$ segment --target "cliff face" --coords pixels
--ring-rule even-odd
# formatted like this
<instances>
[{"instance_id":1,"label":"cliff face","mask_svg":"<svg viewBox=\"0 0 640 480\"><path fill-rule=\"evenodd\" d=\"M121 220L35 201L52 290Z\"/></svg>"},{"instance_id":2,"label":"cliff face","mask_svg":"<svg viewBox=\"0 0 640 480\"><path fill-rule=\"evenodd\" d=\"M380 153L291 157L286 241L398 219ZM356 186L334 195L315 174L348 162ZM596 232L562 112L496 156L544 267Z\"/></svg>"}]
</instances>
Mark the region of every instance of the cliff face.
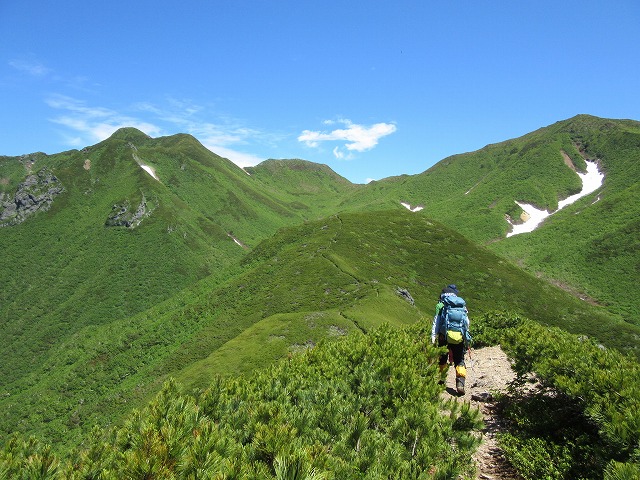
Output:
<instances>
[{"instance_id":1,"label":"cliff face","mask_svg":"<svg viewBox=\"0 0 640 480\"><path fill-rule=\"evenodd\" d=\"M29 175L23 183L19 184L13 197L5 195L0 196L0 227L17 225L23 222L29 217L39 211L45 211L49 209L55 197L65 191L64 187L56 176L47 169L43 168L36 174Z\"/></svg>"}]
</instances>

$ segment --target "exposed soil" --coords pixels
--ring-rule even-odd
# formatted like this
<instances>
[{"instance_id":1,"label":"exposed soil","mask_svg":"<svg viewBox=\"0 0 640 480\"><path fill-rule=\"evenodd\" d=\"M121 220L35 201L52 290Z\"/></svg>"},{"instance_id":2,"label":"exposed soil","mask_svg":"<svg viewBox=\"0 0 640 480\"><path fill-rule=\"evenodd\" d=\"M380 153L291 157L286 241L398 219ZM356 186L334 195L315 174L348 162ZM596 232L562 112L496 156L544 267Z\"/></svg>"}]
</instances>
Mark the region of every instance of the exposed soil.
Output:
<instances>
[{"instance_id":1,"label":"exposed soil","mask_svg":"<svg viewBox=\"0 0 640 480\"><path fill-rule=\"evenodd\" d=\"M599 302L586 294L579 291L566 283L560 281L555 279L546 279L551 283L562 289L567 292L576 297L592 305L598 306L602 305ZM543 275L537 275L540 277Z\"/></svg>"},{"instance_id":2,"label":"exposed soil","mask_svg":"<svg viewBox=\"0 0 640 480\"><path fill-rule=\"evenodd\" d=\"M574 171L576 171L575 165L569 155L563 150L561 150L561 153L563 157L565 164Z\"/></svg>"},{"instance_id":3,"label":"exposed soil","mask_svg":"<svg viewBox=\"0 0 640 480\"><path fill-rule=\"evenodd\" d=\"M480 410L483 416L485 426L482 432L482 442L473 457L477 467L475 479L488 480L517 480L521 478L515 472L505 459L495 437L498 432L502 431L503 425L500 417L494 414L495 403L493 394L507 389L508 384L515 378L510 361L500 347L496 346L474 350L465 357L467 372L465 394L459 397L455 390L455 368L449 367L445 395L452 395L460 401L469 402Z\"/></svg>"}]
</instances>

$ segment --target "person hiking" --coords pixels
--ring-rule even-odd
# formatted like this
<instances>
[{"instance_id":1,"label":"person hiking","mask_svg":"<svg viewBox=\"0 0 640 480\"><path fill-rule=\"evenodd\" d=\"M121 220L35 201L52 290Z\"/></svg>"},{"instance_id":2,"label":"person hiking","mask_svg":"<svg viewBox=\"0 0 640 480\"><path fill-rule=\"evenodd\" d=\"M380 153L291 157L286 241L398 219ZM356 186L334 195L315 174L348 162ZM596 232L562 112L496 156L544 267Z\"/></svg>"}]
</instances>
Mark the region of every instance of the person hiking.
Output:
<instances>
[{"instance_id":1,"label":"person hiking","mask_svg":"<svg viewBox=\"0 0 640 480\"><path fill-rule=\"evenodd\" d=\"M469 321L466 303L460 296L456 284L449 284L442 291L437 304L432 326L431 342L439 347L447 346L448 352L440 356L439 365L442 378L440 382L444 384L449 358L454 362L456 373L456 390L459 395L463 395L465 391L466 368L464 360L465 350L471 340L469 332Z\"/></svg>"}]
</instances>

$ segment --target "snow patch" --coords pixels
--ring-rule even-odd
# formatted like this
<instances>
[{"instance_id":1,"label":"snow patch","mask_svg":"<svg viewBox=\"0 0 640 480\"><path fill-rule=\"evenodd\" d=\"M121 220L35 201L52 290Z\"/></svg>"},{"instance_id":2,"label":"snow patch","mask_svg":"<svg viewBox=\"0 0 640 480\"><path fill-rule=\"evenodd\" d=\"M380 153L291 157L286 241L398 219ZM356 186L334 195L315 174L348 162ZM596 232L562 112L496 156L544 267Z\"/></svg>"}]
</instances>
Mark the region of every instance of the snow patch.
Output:
<instances>
[{"instance_id":1,"label":"snow patch","mask_svg":"<svg viewBox=\"0 0 640 480\"><path fill-rule=\"evenodd\" d=\"M403 206L412 212L417 212L423 209L425 207L421 206L417 206L412 208L410 204L404 202L400 202L402 206Z\"/></svg>"},{"instance_id":2,"label":"snow patch","mask_svg":"<svg viewBox=\"0 0 640 480\"><path fill-rule=\"evenodd\" d=\"M151 167L147 165L143 164L140 164L141 168L144 170L155 179L155 180L160 181L159 177L156 175L155 170Z\"/></svg>"},{"instance_id":3,"label":"snow patch","mask_svg":"<svg viewBox=\"0 0 640 480\"><path fill-rule=\"evenodd\" d=\"M583 197L595 191L602 186L604 178L604 173L600 172L596 162L592 162L586 161L587 166L587 170L585 174L577 172L582 182L582 189L578 194L572 195L558 202L558 209L552 213L545 210L541 210L529 204L523 204L516 202L528 217L524 223L516 225L512 224L513 230L507 234L507 237L523 233L528 233L534 231L546 218Z\"/></svg>"},{"instance_id":4,"label":"snow patch","mask_svg":"<svg viewBox=\"0 0 640 480\"><path fill-rule=\"evenodd\" d=\"M134 159L140 166L143 170L144 170L155 179L155 180L160 181L160 180L156 173L154 168L143 163L142 159L135 153L132 154L132 155ZM133 149L137 151L137 149L133 144L129 143L129 146Z\"/></svg>"},{"instance_id":5,"label":"snow patch","mask_svg":"<svg viewBox=\"0 0 640 480\"><path fill-rule=\"evenodd\" d=\"M536 229L542 221L552 214L546 210L540 210L530 204L526 204L515 202L525 213L528 218L521 224L513 225L512 231L507 234L507 237L523 233L528 233Z\"/></svg>"},{"instance_id":6,"label":"snow patch","mask_svg":"<svg viewBox=\"0 0 640 480\"><path fill-rule=\"evenodd\" d=\"M584 174L577 172L582 181L583 186L581 191L577 194L571 196L559 202L558 206L558 210L562 208L595 191L603 184L604 174L599 171L596 162L587 162L587 172Z\"/></svg>"}]
</instances>

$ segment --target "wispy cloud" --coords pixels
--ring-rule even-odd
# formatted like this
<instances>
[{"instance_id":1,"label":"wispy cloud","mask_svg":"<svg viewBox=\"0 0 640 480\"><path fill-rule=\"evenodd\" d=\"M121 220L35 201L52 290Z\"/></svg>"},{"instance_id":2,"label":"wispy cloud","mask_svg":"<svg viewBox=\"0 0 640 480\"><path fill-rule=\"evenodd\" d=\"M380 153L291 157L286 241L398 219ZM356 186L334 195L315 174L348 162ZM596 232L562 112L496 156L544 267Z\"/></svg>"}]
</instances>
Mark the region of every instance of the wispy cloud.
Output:
<instances>
[{"instance_id":1,"label":"wispy cloud","mask_svg":"<svg viewBox=\"0 0 640 480\"><path fill-rule=\"evenodd\" d=\"M47 105L59 112L50 121L68 128L74 134L63 133L65 144L72 147L77 147L106 139L118 129L124 127L134 127L151 136L157 136L180 132L192 134L207 148L213 152L230 160L242 168L255 165L265 159L253 154L241 151L241 146L250 144L258 138L264 138L266 134L224 118L218 123L201 120L200 114L204 115L206 109L190 102L171 99L161 106L146 102L133 105L130 109L130 114L124 114L108 108L90 105L83 101L64 95L53 95L46 99Z\"/></svg>"},{"instance_id":2,"label":"wispy cloud","mask_svg":"<svg viewBox=\"0 0 640 480\"><path fill-rule=\"evenodd\" d=\"M217 114L216 122L207 121L202 118L206 115L208 109L201 105L195 104L188 100L182 100L174 98L169 98L164 106L160 107L150 103L137 104L136 107L142 111L152 112L159 119L169 124L181 132L188 133L194 136L207 148L217 154L230 160L242 168L255 165L261 162L264 158L242 151L241 147L256 142L268 141L270 136L259 130L247 127L237 120Z\"/></svg>"},{"instance_id":3,"label":"wispy cloud","mask_svg":"<svg viewBox=\"0 0 640 480\"><path fill-rule=\"evenodd\" d=\"M205 141L201 141L205 147L220 156L229 159L235 164L242 168L254 166L266 159L253 154L243 152L233 149L221 146L218 144L211 144Z\"/></svg>"},{"instance_id":4,"label":"wispy cloud","mask_svg":"<svg viewBox=\"0 0 640 480\"><path fill-rule=\"evenodd\" d=\"M89 92L94 91L98 84L92 82L90 78L84 75L61 74L43 63L31 55L28 55L24 58L15 58L9 61L8 65L20 73L20 79L24 79L26 76L38 81L48 83L55 86L56 89L61 88L70 89L74 91Z\"/></svg>"},{"instance_id":5,"label":"wispy cloud","mask_svg":"<svg viewBox=\"0 0 640 480\"><path fill-rule=\"evenodd\" d=\"M251 129L238 126L219 125L208 123L201 124L192 124L187 128L187 132L193 135L200 140L203 145L213 152L221 156L229 159L242 168L256 165L265 159L249 153L241 151L236 147L246 144L250 138L254 138L258 133Z\"/></svg>"},{"instance_id":6,"label":"wispy cloud","mask_svg":"<svg viewBox=\"0 0 640 480\"><path fill-rule=\"evenodd\" d=\"M39 62L34 60L29 60L15 59L10 61L9 60L9 65L17 70L32 76L38 77L42 77L49 74L52 70Z\"/></svg>"},{"instance_id":7,"label":"wispy cloud","mask_svg":"<svg viewBox=\"0 0 640 480\"><path fill-rule=\"evenodd\" d=\"M51 108L64 112L50 119L52 122L62 125L76 132L83 134L82 137L66 137L73 138L73 146L78 146L79 138L86 138L86 142L101 141L107 138L120 128L127 127L134 127L152 136L160 135L162 131L160 127L152 123L119 113L110 109L102 107L89 106L85 102L63 95L55 95L48 98L46 102Z\"/></svg>"},{"instance_id":8,"label":"wispy cloud","mask_svg":"<svg viewBox=\"0 0 640 480\"><path fill-rule=\"evenodd\" d=\"M322 122L326 125L342 124L347 128L340 128L329 131L320 131L304 130L298 137L298 141L303 142L310 147L318 147L321 142L347 142L340 146L336 146L333 150L334 156L339 159L344 159L351 158L351 155L343 150L359 152L363 152L374 148L378 143L379 139L395 132L397 128L393 123L378 123L368 126L356 124L347 119L342 119L335 121L329 120Z\"/></svg>"}]
</instances>

